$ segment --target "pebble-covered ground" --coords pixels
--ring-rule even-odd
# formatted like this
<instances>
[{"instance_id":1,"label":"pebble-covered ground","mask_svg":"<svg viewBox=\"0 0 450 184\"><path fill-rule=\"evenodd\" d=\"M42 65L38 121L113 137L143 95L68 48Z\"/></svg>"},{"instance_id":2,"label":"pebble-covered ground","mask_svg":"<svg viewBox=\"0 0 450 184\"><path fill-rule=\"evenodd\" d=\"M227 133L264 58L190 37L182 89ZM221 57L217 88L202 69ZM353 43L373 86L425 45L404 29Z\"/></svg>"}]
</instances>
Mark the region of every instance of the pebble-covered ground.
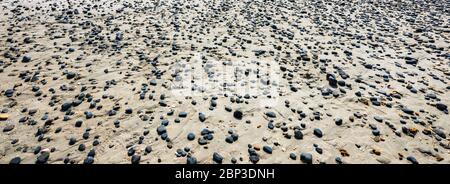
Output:
<instances>
[{"instance_id":1,"label":"pebble-covered ground","mask_svg":"<svg viewBox=\"0 0 450 184\"><path fill-rule=\"evenodd\" d=\"M0 163L71 163L76 164L127 163L199 163L290 163L337 164L344 163L450 163L450 125L448 111L450 100L450 5L448 0L364 0L358 1L338 0L76 0L0 0Z\"/></svg>"}]
</instances>

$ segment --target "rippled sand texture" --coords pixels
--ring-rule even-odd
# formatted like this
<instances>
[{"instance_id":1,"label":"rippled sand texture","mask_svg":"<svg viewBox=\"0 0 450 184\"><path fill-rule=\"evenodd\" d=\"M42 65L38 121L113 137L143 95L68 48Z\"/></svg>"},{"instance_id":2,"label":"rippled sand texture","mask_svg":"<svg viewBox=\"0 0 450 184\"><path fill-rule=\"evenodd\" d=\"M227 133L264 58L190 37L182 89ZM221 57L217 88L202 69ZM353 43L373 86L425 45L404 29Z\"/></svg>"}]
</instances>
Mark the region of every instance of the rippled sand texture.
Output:
<instances>
[{"instance_id":1,"label":"rippled sand texture","mask_svg":"<svg viewBox=\"0 0 450 184\"><path fill-rule=\"evenodd\" d=\"M0 15L0 163L95 163L200 163L315 163L450 163L449 118L447 107L450 101L449 4L445 0L362 1L322 0L222 1L114 0L52 0L17 1L1 0Z\"/></svg>"}]
</instances>

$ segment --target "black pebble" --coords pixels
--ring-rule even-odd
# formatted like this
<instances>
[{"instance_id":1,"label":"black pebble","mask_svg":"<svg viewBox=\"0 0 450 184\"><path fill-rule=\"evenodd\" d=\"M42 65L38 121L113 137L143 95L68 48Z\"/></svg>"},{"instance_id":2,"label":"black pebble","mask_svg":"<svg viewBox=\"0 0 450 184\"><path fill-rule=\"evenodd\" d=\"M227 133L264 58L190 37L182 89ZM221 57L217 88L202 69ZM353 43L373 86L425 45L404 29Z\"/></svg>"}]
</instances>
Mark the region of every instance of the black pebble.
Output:
<instances>
[{"instance_id":1,"label":"black pebble","mask_svg":"<svg viewBox=\"0 0 450 184\"><path fill-rule=\"evenodd\" d=\"M296 154L292 153L291 152L289 156L292 160L296 160L297 157Z\"/></svg>"},{"instance_id":2,"label":"black pebble","mask_svg":"<svg viewBox=\"0 0 450 184\"><path fill-rule=\"evenodd\" d=\"M83 164L93 164L94 162L94 158L92 156L88 156L84 161Z\"/></svg>"},{"instance_id":3,"label":"black pebble","mask_svg":"<svg viewBox=\"0 0 450 184\"><path fill-rule=\"evenodd\" d=\"M272 154L272 150L273 151L271 147L267 146L264 146L263 148L263 152L264 151L269 154Z\"/></svg>"},{"instance_id":4,"label":"black pebble","mask_svg":"<svg viewBox=\"0 0 450 184\"><path fill-rule=\"evenodd\" d=\"M301 161L305 163L311 164L312 162L312 155L309 153L301 153L300 158Z\"/></svg>"},{"instance_id":5,"label":"black pebble","mask_svg":"<svg viewBox=\"0 0 450 184\"><path fill-rule=\"evenodd\" d=\"M21 162L21 158L19 157L14 157L14 158L10 160L9 164L20 164Z\"/></svg>"},{"instance_id":6,"label":"black pebble","mask_svg":"<svg viewBox=\"0 0 450 184\"><path fill-rule=\"evenodd\" d=\"M217 163L222 163L223 159L223 157L219 154L216 152L214 152L213 155L213 160Z\"/></svg>"},{"instance_id":7,"label":"black pebble","mask_svg":"<svg viewBox=\"0 0 450 184\"><path fill-rule=\"evenodd\" d=\"M240 110L236 110L233 114L233 117L239 120L241 120L243 116L243 114Z\"/></svg>"},{"instance_id":8,"label":"black pebble","mask_svg":"<svg viewBox=\"0 0 450 184\"><path fill-rule=\"evenodd\" d=\"M321 130L317 128L315 128L313 133L315 133L313 134L320 138L324 135L323 134Z\"/></svg>"},{"instance_id":9,"label":"black pebble","mask_svg":"<svg viewBox=\"0 0 450 184\"><path fill-rule=\"evenodd\" d=\"M187 158L187 164L197 164L197 159L195 157L189 156Z\"/></svg>"},{"instance_id":10,"label":"black pebble","mask_svg":"<svg viewBox=\"0 0 450 184\"><path fill-rule=\"evenodd\" d=\"M146 154L147 153L151 153L152 151L152 147L151 146L147 146L145 149Z\"/></svg>"},{"instance_id":11,"label":"black pebble","mask_svg":"<svg viewBox=\"0 0 450 184\"><path fill-rule=\"evenodd\" d=\"M195 134L191 133L190 132L187 136L187 139L191 141L195 139Z\"/></svg>"},{"instance_id":12,"label":"black pebble","mask_svg":"<svg viewBox=\"0 0 450 184\"><path fill-rule=\"evenodd\" d=\"M141 157L140 155L133 155L131 158L131 163L134 164L139 164Z\"/></svg>"},{"instance_id":13,"label":"black pebble","mask_svg":"<svg viewBox=\"0 0 450 184\"><path fill-rule=\"evenodd\" d=\"M42 153L37 157L36 164L43 164L47 163L48 159L50 155L48 152L44 152Z\"/></svg>"}]
</instances>

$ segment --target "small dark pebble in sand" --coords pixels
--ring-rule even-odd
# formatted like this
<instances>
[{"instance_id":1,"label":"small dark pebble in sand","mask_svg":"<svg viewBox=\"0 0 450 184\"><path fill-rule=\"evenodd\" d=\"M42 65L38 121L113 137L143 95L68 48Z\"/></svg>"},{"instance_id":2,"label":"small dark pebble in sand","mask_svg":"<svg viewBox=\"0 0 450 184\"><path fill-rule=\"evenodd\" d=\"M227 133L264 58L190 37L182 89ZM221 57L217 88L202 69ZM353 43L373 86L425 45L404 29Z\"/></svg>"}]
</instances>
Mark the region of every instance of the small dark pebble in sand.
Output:
<instances>
[{"instance_id":1,"label":"small dark pebble in sand","mask_svg":"<svg viewBox=\"0 0 450 184\"><path fill-rule=\"evenodd\" d=\"M204 114L200 112L199 115L199 119L202 123L203 122L206 120L205 114Z\"/></svg>"},{"instance_id":2,"label":"small dark pebble in sand","mask_svg":"<svg viewBox=\"0 0 450 184\"><path fill-rule=\"evenodd\" d=\"M145 153L151 153L152 151L152 147L151 146L147 146L145 149Z\"/></svg>"},{"instance_id":3,"label":"small dark pebble in sand","mask_svg":"<svg viewBox=\"0 0 450 184\"><path fill-rule=\"evenodd\" d=\"M219 153L215 152L213 154L213 161L215 161L217 163L222 163L223 159L223 158Z\"/></svg>"},{"instance_id":4,"label":"small dark pebble in sand","mask_svg":"<svg viewBox=\"0 0 450 184\"><path fill-rule=\"evenodd\" d=\"M88 157L83 161L83 164L93 164L94 162L94 157L90 156L86 156Z\"/></svg>"},{"instance_id":5,"label":"small dark pebble in sand","mask_svg":"<svg viewBox=\"0 0 450 184\"><path fill-rule=\"evenodd\" d=\"M15 127L16 126L12 124L8 124L10 125L6 125L3 129L3 132L8 132L12 131Z\"/></svg>"},{"instance_id":6,"label":"small dark pebble in sand","mask_svg":"<svg viewBox=\"0 0 450 184\"><path fill-rule=\"evenodd\" d=\"M258 162L259 162L259 159L260 161L259 155L255 154L251 155L250 154L249 159L250 161L255 164Z\"/></svg>"},{"instance_id":7,"label":"small dark pebble in sand","mask_svg":"<svg viewBox=\"0 0 450 184\"><path fill-rule=\"evenodd\" d=\"M276 114L274 112L268 111L270 112L266 112L265 115L271 118L276 118Z\"/></svg>"},{"instance_id":8,"label":"small dark pebble in sand","mask_svg":"<svg viewBox=\"0 0 450 184\"><path fill-rule=\"evenodd\" d=\"M157 131L158 135L162 135L162 134L166 133L166 127L164 125L160 125L157 129Z\"/></svg>"},{"instance_id":9,"label":"small dark pebble in sand","mask_svg":"<svg viewBox=\"0 0 450 184\"><path fill-rule=\"evenodd\" d=\"M184 118L187 117L187 113L185 112L180 112L179 115L180 118Z\"/></svg>"},{"instance_id":10,"label":"small dark pebble in sand","mask_svg":"<svg viewBox=\"0 0 450 184\"><path fill-rule=\"evenodd\" d=\"M190 141L194 140L195 138L195 134L194 133L190 133L187 135L187 139Z\"/></svg>"},{"instance_id":11,"label":"small dark pebble in sand","mask_svg":"<svg viewBox=\"0 0 450 184\"><path fill-rule=\"evenodd\" d=\"M234 141L233 137L230 135L231 136L226 136L225 141L228 143L233 143Z\"/></svg>"},{"instance_id":12,"label":"small dark pebble in sand","mask_svg":"<svg viewBox=\"0 0 450 184\"><path fill-rule=\"evenodd\" d=\"M303 134L300 130L296 129L295 131L294 129L294 135L295 139L300 139L298 140L303 139Z\"/></svg>"},{"instance_id":13,"label":"small dark pebble in sand","mask_svg":"<svg viewBox=\"0 0 450 184\"><path fill-rule=\"evenodd\" d=\"M195 157L189 156L187 158L187 164L197 164L197 159Z\"/></svg>"},{"instance_id":14,"label":"small dark pebble in sand","mask_svg":"<svg viewBox=\"0 0 450 184\"><path fill-rule=\"evenodd\" d=\"M336 118L335 120L335 124L339 126L342 125L343 121L341 118Z\"/></svg>"},{"instance_id":15,"label":"small dark pebble in sand","mask_svg":"<svg viewBox=\"0 0 450 184\"><path fill-rule=\"evenodd\" d=\"M131 158L131 163L134 164L139 164L141 157L140 155L133 155Z\"/></svg>"},{"instance_id":16,"label":"small dark pebble in sand","mask_svg":"<svg viewBox=\"0 0 450 184\"><path fill-rule=\"evenodd\" d=\"M419 164L419 163L416 159L416 158L412 156L408 156L407 159L409 161L413 164Z\"/></svg>"},{"instance_id":17,"label":"small dark pebble in sand","mask_svg":"<svg viewBox=\"0 0 450 184\"><path fill-rule=\"evenodd\" d=\"M75 138L70 138L69 141L69 145L73 145L77 142Z\"/></svg>"},{"instance_id":18,"label":"small dark pebble in sand","mask_svg":"<svg viewBox=\"0 0 450 184\"><path fill-rule=\"evenodd\" d=\"M290 153L289 155L290 159L295 160L297 159L297 157L295 153Z\"/></svg>"},{"instance_id":19,"label":"small dark pebble in sand","mask_svg":"<svg viewBox=\"0 0 450 184\"><path fill-rule=\"evenodd\" d=\"M323 134L321 130L317 128L315 128L313 132L314 134L315 135L320 138L324 135Z\"/></svg>"},{"instance_id":20,"label":"small dark pebble in sand","mask_svg":"<svg viewBox=\"0 0 450 184\"><path fill-rule=\"evenodd\" d=\"M269 146L263 146L263 151L269 154L272 154L272 150L273 151L271 147Z\"/></svg>"},{"instance_id":21,"label":"small dark pebble in sand","mask_svg":"<svg viewBox=\"0 0 450 184\"><path fill-rule=\"evenodd\" d=\"M36 164L43 164L47 163L48 159L49 159L50 153L46 152L43 152L37 157Z\"/></svg>"},{"instance_id":22,"label":"small dark pebble in sand","mask_svg":"<svg viewBox=\"0 0 450 184\"><path fill-rule=\"evenodd\" d=\"M300 158L301 161L305 163L311 164L312 162L312 155L309 153L301 153Z\"/></svg>"},{"instance_id":23,"label":"small dark pebble in sand","mask_svg":"<svg viewBox=\"0 0 450 184\"><path fill-rule=\"evenodd\" d=\"M243 116L243 114L240 110L236 110L233 114L233 117L239 120L241 120Z\"/></svg>"}]
</instances>

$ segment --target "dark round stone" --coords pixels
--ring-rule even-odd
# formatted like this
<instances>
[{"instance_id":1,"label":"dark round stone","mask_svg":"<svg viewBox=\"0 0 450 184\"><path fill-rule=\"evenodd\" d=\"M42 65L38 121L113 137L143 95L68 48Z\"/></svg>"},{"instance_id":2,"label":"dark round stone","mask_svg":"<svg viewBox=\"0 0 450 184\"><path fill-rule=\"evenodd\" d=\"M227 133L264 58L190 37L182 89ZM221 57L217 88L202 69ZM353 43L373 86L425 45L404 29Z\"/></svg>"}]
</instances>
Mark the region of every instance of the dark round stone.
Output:
<instances>
[{"instance_id":1,"label":"dark round stone","mask_svg":"<svg viewBox=\"0 0 450 184\"><path fill-rule=\"evenodd\" d=\"M83 144L80 144L78 148L79 151L84 151L86 148L87 147Z\"/></svg>"},{"instance_id":2,"label":"dark round stone","mask_svg":"<svg viewBox=\"0 0 450 184\"><path fill-rule=\"evenodd\" d=\"M239 120L241 120L243 116L243 114L240 110L236 110L233 114L233 117Z\"/></svg>"},{"instance_id":3,"label":"dark round stone","mask_svg":"<svg viewBox=\"0 0 450 184\"><path fill-rule=\"evenodd\" d=\"M187 113L185 112L180 112L179 115L180 118L184 118L187 117Z\"/></svg>"},{"instance_id":4,"label":"dark round stone","mask_svg":"<svg viewBox=\"0 0 450 184\"><path fill-rule=\"evenodd\" d=\"M81 127L81 126L83 122L84 121L78 120L75 122L75 127Z\"/></svg>"},{"instance_id":5,"label":"dark round stone","mask_svg":"<svg viewBox=\"0 0 450 184\"><path fill-rule=\"evenodd\" d=\"M377 129L373 130L372 129L372 134L375 136L379 136L380 135L380 131Z\"/></svg>"},{"instance_id":6,"label":"dark round stone","mask_svg":"<svg viewBox=\"0 0 450 184\"><path fill-rule=\"evenodd\" d=\"M100 145L100 143L97 139L93 141L93 146L97 146L99 143Z\"/></svg>"},{"instance_id":7,"label":"dark round stone","mask_svg":"<svg viewBox=\"0 0 450 184\"><path fill-rule=\"evenodd\" d=\"M292 160L296 160L297 157L296 154L292 153L291 152L289 156Z\"/></svg>"},{"instance_id":8,"label":"dark round stone","mask_svg":"<svg viewBox=\"0 0 450 184\"><path fill-rule=\"evenodd\" d=\"M295 131L294 129L294 136L295 138L301 140L299 139L303 139L303 134L300 130L296 129Z\"/></svg>"},{"instance_id":9,"label":"dark round stone","mask_svg":"<svg viewBox=\"0 0 450 184\"><path fill-rule=\"evenodd\" d=\"M140 155L133 155L131 158L131 163L134 164L139 164L141 157Z\"/></svg>"},{"instance_id":10,"label":"dark round stone","mask_svg":"<svg viewBox=\"0 0 450 184\"><path fill-rule=\"evenodd\" d=\"M89 119L93 117L94 116L92 112L88 111L86 111L84 112L86 119Z\"/></svg>"},{"instance_id":11,"label":"dark round stone","mask_svg":"<svg viewBox=\"0 0 450 184\"><path fill-rule=\"evenodd\" d=\"M190 133L187 135L187 139L191 141L195 139L195 134L194 133Z\"/></svg>"},{"instance_id":12,"label":"dark round stone","mask_svg":"<svg viewBox=\"0 0 450 184\"><path fill-rule=\"evenodd\" d=\"M206 145L207 143L207 141L203 138L199 138L198 140L198 144L202 145Z\"/></svg>"},{"instance_id":13,"label":"dark round stone","mask_svg":"<svg viewBox=\"0 0 450 184\"><path fill-rule=\"evenodd\" d=\"M14 93L14 89L7 89L6 91L5 89L4 95L7 97L12 97Z\"/></svg>"},{"instance_id":14,"label":"dark round stone","mask_svg":"<svg viewBox=\"0 0 450 184\"><path fill-rule=\"evenodd\" d=\"M322 154L323 153L323 149L319 147L316 147L315 149L317 153Z\"/></svg>"},{"instance_id":15,"label":"dark round stone","mask_svg":"<svg viewBox=\"0 0 450 184\"><path fill-rule=\"evenodd\" d=\"M72 103L70 102L66 102L62 104L61 107L61 111L63 111L63 112L68 110L72 107Z\"/></svg>"},{"instance_id":16,"label":"dark round stone","mask_svg":"<svg viewBox=\"0 0 450 184\"><path fill-rule=\"evenodd\" d=\"M315 128L313 132L313 134L320 138L324 135L323 134L321 130L317 128Z\"/></svg>"},{"instance_id":17,"label":"dark round stone","mask_svg":"<svg viewBox=\"0 0 450 184\"><path fill-rule=\"evenodd\" d=\"M77 142L75 138L70 138L69 141L69 145L73 145Z\"/></svg>"},{"instance_id":18,"label":"dark round stone","mask_svg":"<svg viewBox=\"0 0 450 184\"><path fill-rule=\"evenodd\" d=\"M265 115L271 118L276 118L276 114L274 112L270 111L268 112L266 112Z\"/></svg>"},{"instance_id":19,"label":"dark round stone","mask_svg":"<svg viewBox=\"0 0 450 184\"><path fill-rule=\"evenodd\" d=\"M89 137L89 132L84 132L82 136L83 139L88 139Z\"/></svg>"},{"instance_id":20,"label":"dark round stone","mask_svg":"<svg viewBox=\"0 0 450 184\"><path fill-rule=\"evenodd\" d=\"M131 156L135 154L135 149L134 148L130 148L130 150L129 148L127 152L128 156Z\"/></svg>"},{"instance_id":21,"label":"dark round stone","mask_svg":"<svg viewBox=\"0 0 450 184\"><path fill-rule=\"evenodd\" d=\"M23 56L22 61L23 63L27 63L31 61L31 57L29 56Z\"/></svg>"},{"instance_id":22,"label":"dark round stone","mask_svg":"<svg viewBox=\"0 0 450 184\"><path fill-rule=\"evenodd\" d=\"M213 134L208 134L203 137L207 140L213 140L214 137Z\"/></svg>"},{"instance_id":23,"label":"dark round stone","mask_svg":"<svg viewBox=\"0 0 450 184\"><path fill-rule=\"evenodd\" d=\"M215 152L213 154L213 160L217 163L222 163L223 159L223 158L219 153Z\"/></svg>"},{"instance_id":24,"label":"dark round stone","mask_svg":"<svg viewBox=\"0 0 450 184\"><path fill-rule=\"evenodd\" d=\"M234 141L233 137L231 136L227 136L225 140L227 143L233 143Z\"/></svg>"},{"instance_id":25,"label":"dark round stone","mask_svg":"<svg viewBox=\"0 0 450 184\"><path fill-rule=\"evenodd\" d=\"M151 146L147 146L145 149L146 154L147 153L151 153L152 151L152 147Z\"/></svg>"},{"instance_id":26,"label":"dark round stone","mask_svg":"<svg viewBox=\"0 0 450 184\"><path fill-rule=\"evenodd\" d=\"M197 159L195 157L189 156L187 158L187 164L197 164Z\"/></svg>"},{"instance_id":27,"label":"dark round stone","mask_svg":"<svg viewBox=\"0 0 450 184\"><path fill-rule=\"evenodd\" d=\"M158 127L157 130L158 135L162 135L162 134L166 133L166 127L163 125L162 125Z\"/></svg>"},{"instance_id":28,"label":"dark round stone","mask_svg":"<svg viewBox=\"0 0 450 184\"><path fill-rule=\"evenodd\" d=\"M312 162L312 155L309 153L301 153L300 158L301 161L305 163L311 164Z\"/></svg>"},{"instance_id":29,"label":"dark round stone","mask_svg":"<svg viewBox=\"0 0 450 184\"><path fill-rule=\"evenodd\" d=\"M412 156L408 156L407 159L409 161L413 164L419 164L419 163L416 159L416 158Z\"/></svg>"},{"instance_id":30,"label":"dark round stone","mask_svg":"<svg viewBox=\"0 0 450 184\"><path fill-rule=\"evenodd\" d=\"M231 163L236 164L237 163L237 159L236 158L232 158L231 161Z\"/></svg>"},{"instance_id":31,"label":"dark round stone","mask_svg":"<svg viewBox=\"0 0 450 184\"><path fill-rule=\"evenodd\" d=\"M200 112L199 115L199 119L202 123L203 122L207 119L206 118L204 114Z\"/></svg>"},{"instance_id":32,"label":"dark round stone","mask_svg":"<svg viewBox=\"0 0 450 184\"><path fill-rule=\"evenodd\" d=\"M271 147L267 146L263 146L263 151L269 154L272 154L272 150L273 151Z\"/></svg>"},{"instance_id":33,"label":"dark round stone","mask_svg":"<svg viewBox=\"0 0 450 184\"><path fill-rule=\"evenodd\" d=\"M66 75L67 80L68 79L72 79L75 78L76 74L77 73L72 72L68 72Z\"/></svg>"},{"instance_id":34,"label":"dark round stone","mask_svg":"<svg viewBox=\"0 0 450 184\"><path fill-rule=\"evenodd\" d=\"M343 121L341 118L336 118L335 120L335 124L339 126L342 125Z\"/></svg>"},{"instance_id":35,"label":"dark round stone","mask_svg":"<svg viewBox=\"0 0 450 184\"><path fill-rule=\"evenodd\" d=\"M95 157L96 154L95 149L91 149L88 153L87 156L94 157Z\"/></svg>"},{"instance_id":36,"label":"dark round stone","mask_svg":"<svg viewBox=\"0 0 450 184\"><path fill-rule=\"evenodd\" d=\"M442 111L447 111L447 107L448 109L447 105L446 105L442 103L436 103L436 108Z\"/></svg>"},{"instance_id":37,"label":"dark round stone","mask_svg":"<svg viewBox=\"0 0 450 184\"><path fill-rule=\"evenodd\" d=\"M94 162L94 157L89 156L84 160L83 164L93 164Z\"/></svg>"}]
</instances>

